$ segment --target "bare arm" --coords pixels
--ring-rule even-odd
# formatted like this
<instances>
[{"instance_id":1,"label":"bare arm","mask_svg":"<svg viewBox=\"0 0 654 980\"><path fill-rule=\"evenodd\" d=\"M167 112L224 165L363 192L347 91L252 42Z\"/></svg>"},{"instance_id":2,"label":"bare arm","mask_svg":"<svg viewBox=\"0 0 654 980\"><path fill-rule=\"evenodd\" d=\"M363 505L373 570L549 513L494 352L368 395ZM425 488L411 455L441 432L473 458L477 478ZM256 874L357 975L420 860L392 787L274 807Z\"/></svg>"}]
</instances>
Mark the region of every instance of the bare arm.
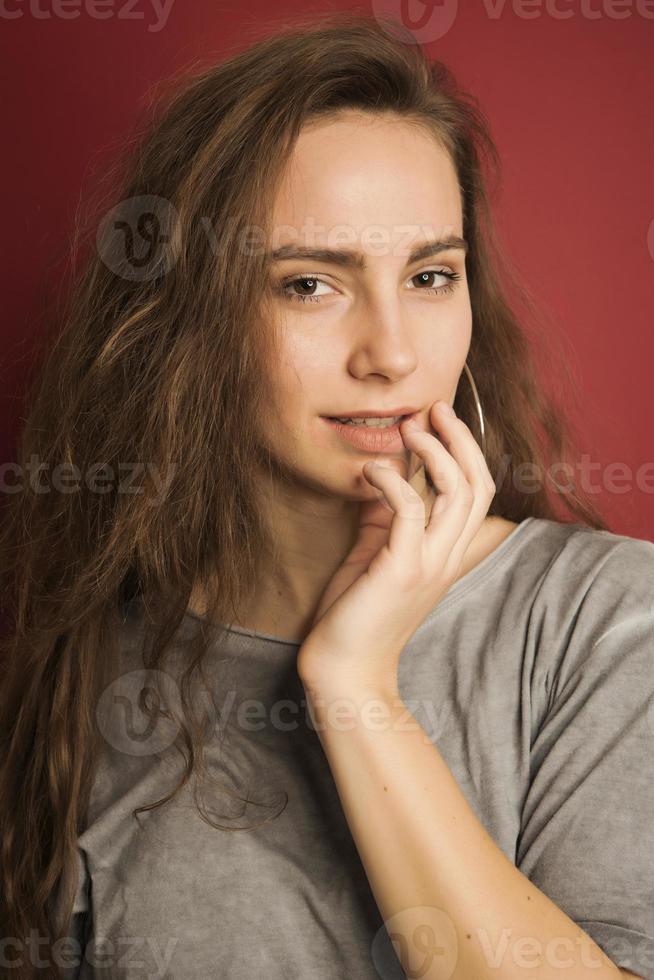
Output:
<instances>
[{"instance_id":1,"label":"bare arm","mask_svg":"<svg viewBox=\"0 0 654 980\"><path fill-rule=\"evenodd\" d=\"M395 691L350 689L347 699L305 683L307 696L350 828L387 929L406 974L427 980L524 980L538 976L539 980L610 980L633 975L619 969L587 934L513 865L477 819L435 745Z\"/></svg>"}]
</instances>

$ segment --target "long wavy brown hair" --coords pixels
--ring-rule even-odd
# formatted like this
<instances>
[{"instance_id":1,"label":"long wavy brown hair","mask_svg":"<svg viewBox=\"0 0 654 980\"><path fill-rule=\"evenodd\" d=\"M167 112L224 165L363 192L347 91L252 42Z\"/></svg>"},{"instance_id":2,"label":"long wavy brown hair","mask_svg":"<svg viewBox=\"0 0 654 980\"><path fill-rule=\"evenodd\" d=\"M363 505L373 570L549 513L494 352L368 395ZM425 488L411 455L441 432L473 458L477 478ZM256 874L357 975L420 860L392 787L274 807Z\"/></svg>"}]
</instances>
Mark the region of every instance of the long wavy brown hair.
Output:
<instances>
[{"instance_id":1,"label":"long wavy brown hair","mask_svg":"<svg viewBox=\"0 0 654 980\"><path fill-rule=\"evenodd\" d=\"M142 130L108 172L100 197L76 223L75 250L83 252L31 382L16 464L24 475L35 458L47 475L63 465L105 477L102 492L88 479L73 492L35 492L33 480L7 495L0 546L4 632L2 644L0 814L3 936L61 935L68 926L76 883L76 840L82 833L101 744L96 715L126 603L139 596L148 612L147 667L158 667L199 583L211 583L206 619L236 623L259 573L260 556L274 548L255 488L261 465L275 473L275 463L257 438L257 418L274 410L275 335L268 312L268 263L263 248L245 247L253 228L269 233L272 201L303 124L348 109L395 116L427 128L451 156L461 191L473 328L468 358L484 411L488 465L492 475L506 469L488 513L519 522L528 516L570 521L610 530L570 477L563 488L547 479L527 494L512 479L522 464L534 464L545 474L553 463L574 462L579 441L562 395L578 387L559 339L503 250L491 218L493 198L501 187L499 157L479 103L393 21L351 12L272 22L219 65L185 71L151 101ZM210 645L204 633L185 661L178 740L184 759L184 773L168 795L140 810L163 805L203 769L203 727L188 691ZM462 379L454 408L478 436L477 418L470 385ZM138 233L154 247L140 262L126 244ZM126 467L140 467L137 493L120 483ZM540 380L545 363L561 380L560 391ZM19 980L37 975L35 968L24 963L10 972ZM63 894L64 919L53 921L52 901ZM109 204L118 205L110 221L99 219ZM163 494L154 474L169 481ZM54 966L38 976L61 976Z\"/></svg>"}]
</instances>

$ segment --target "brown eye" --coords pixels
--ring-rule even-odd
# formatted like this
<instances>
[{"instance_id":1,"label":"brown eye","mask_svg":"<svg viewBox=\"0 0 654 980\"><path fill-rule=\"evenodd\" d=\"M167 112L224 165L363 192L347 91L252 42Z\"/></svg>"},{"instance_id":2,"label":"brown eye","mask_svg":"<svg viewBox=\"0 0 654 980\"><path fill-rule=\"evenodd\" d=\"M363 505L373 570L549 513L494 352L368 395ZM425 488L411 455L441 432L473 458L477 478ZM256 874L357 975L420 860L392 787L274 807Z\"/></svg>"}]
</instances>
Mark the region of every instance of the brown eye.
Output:
<instances>
[{"instance_id":1,"label":"brown eye","mask_svg":"<svg viewBox=\"0 0 654 980\"><path fill-rule=\"evenodd\" d=\"M421 285L414 287L419 291L434 294L439 294L452 292L456 287L456 282L461 279L460 275L456 273L438 269L426 270L412 277L411 281L418 280L422 280ZM422 288L425 284L425 278L439 276L448 280L445 284L437 287L429 286Z\"/></svg>"},{"instance_id":2,"label":"brown eye","mask_svg":"<svg viewBox=\"0 0 654 980\"><path fill-rule=\"evenodd\" d=\"M318 277L311 275L293 277L285 280L279 285L278 290L282 296L290 301L310 302L319 303L322 298L313 292L292 292L296 284L300 284L301 290L314 290L319 285L326 286L331 289L326 282Z\"/></svg>"}]
</instances>

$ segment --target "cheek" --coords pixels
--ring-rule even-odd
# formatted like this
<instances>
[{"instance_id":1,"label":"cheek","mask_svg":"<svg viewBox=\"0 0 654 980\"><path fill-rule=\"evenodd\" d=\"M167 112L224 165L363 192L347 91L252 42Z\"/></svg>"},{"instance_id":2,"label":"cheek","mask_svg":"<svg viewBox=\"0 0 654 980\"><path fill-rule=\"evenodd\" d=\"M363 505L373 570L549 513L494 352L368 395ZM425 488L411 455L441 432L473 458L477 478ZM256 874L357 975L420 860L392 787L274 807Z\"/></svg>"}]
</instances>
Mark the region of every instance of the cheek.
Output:
<instances>
[{"instance_id":1,"label":"cheek","mask_svg":"<svg viewBox=\"0 0 654 980\"><path fill-rule=\"evenodd\" d=\"M327 393L331 371L328 361L329 352L324 343L319 343L305 334L297 336L294 340L288 337L281 352L275 375L275 384L283 415L288 419L292 416L296 420L298 415L316 414Z\"/></svg>"},{"instance_id":2,"label":"cheek","mask_svg":"<svg viewBox=\"0 0 654 980\"><path fill-rule=\"evenodd\" d=\"M317 413L319 405L321 378L311 374L311 369L296 362L291 363L286 359L282 362L277 364L273 381L274 403L260 421L260 429L265 443L275 451L277 455L286 458L292 453L292 446L305 431L312 415Z\"/></svg>"},{"instance_id":3,"label":"cheek","mask_svg":"<svg viewBox=\"0 0 654 980\"><path fill-rule=\"evenodd\" d=\"M459 370L467 354L472 336L472 316L467 295L461 304L444 311L438 311L421 324L419 353L420 363L438 369L439 374Z\"/></svg>"}]
</instances>

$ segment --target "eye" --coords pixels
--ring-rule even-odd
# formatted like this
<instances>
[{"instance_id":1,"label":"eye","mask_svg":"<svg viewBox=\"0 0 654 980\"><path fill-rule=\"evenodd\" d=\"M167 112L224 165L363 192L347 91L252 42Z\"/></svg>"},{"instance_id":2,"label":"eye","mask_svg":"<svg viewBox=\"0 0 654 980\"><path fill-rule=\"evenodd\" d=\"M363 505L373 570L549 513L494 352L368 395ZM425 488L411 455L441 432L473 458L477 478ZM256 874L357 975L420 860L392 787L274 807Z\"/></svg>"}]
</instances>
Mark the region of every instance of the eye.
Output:
<instances>
[{"instance_id":1,"label":"eye","mask_svg":"<svg viewBox=\"0 0 654 980\"><path fill-rule=\"evenodd\" d=\"M325 281L314 275L303 275L284 280L278 287L278 291L289 301L311 302L320 303L320 297L313 294L300 294L288 291L297 284L301 284L303 288L314 289L318 283L331 289Z\"/></svg>"},{"instance_id":2,"label":"eye","mask_svg":"<svg viewBox=\"0 0 654 980\"><path fill-rule=\"evenodd\" d=\"M424 277L440 276L446 279L446 284L436 287L419 288L419 291L426 292L432 294L439 294L453 292L456 287L456 284L461 278L460 274L440 269L434 269L430 270L426 270L413 276L410 281L417 279L422 281L424 286Z\"/></svg>"},{"instance_id":3,"label":"eye","mask_svg":"<svg viewBox=\"0 0 654 980\"><path fill-rule=\"evenodd\" d=\"M317 286L321 285L333 291L331 286L315 274L306 274L285 279L276 287L276 291L280 293L285 299L291 302L298 301L302 303L312 302L317 304L321 303L321 295L313 292ZM412 287L412 289L430 294L441 294L453 292L456 287L456 283L461 279L461 274L441 269L432 269L418 273L408 281L422 280L422 285ZM445 278L446 283L437 287L425 285L425 278L433 276ZM302 289L310 290L312 292L297 293L292 291L298 283Z\"/></svg>"}]
</instances>

